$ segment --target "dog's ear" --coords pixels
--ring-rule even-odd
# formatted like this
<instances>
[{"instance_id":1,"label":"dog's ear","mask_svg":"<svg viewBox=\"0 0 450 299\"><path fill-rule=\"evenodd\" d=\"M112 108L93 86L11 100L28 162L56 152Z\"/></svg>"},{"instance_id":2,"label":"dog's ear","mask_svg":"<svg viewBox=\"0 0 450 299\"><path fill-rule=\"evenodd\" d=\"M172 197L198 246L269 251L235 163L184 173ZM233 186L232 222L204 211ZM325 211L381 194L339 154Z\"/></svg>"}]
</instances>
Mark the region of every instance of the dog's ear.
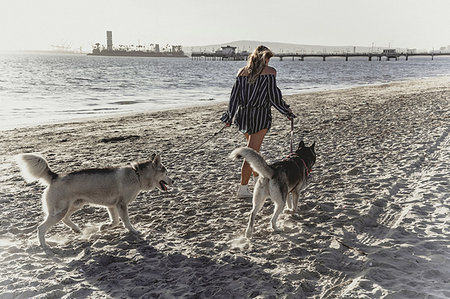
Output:
<instances>
[{"instance_id":1,"label":"dog's ear","mask_svg":"<svg viewBox=\"0 0 450 299\"><path fill-rule=\"evenodd\" d=\"M305 147L304 141L302 140L299 144L298 149L300 149L304 147Z\"/></svg>"},{"instance_id":2,"label":"dog's ear","mask_svg":"<svg viewBox=\"0 0 450 299\"><path fill-rule=\"evenodd\" d=\"M311 148L315 153L315 140L311 146Z\"/></svg>"},{"instance_id":3,"label":"dog's ear","mask_svg":"<svg viewBox=\"0 0 450 299\"><path fill-rule=\"evenodd\" d=\"M161 160L160 155L156 154L155 153L152 157L152 162L156 167L160 167L161 165Z\"/></svg>"},{"instance_id":4,"label":"dog's ear","mask_svg":"<svg viewBox=\"0 0 450 299\"><path fill-rule=\"evenodd\" d=\"M155 153L153 153L151 157L151 160L152 162L155 158L157 154Z\"/></svg>"}]
</instances>

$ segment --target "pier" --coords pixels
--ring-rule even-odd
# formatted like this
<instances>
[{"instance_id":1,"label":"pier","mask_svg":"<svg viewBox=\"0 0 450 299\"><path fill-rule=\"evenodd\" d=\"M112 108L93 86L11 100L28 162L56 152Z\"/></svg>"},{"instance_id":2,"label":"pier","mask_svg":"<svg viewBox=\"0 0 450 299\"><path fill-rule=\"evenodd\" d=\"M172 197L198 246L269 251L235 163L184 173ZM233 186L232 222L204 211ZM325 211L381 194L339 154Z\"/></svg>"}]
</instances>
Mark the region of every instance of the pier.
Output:
<instances>
[{"instance_id":1,"label":"pier","mask_svg":"<svg viewBox=\"0 0 450 299\"><path fill-rule=\"evenodd\" d=\"M380 61L384 58L389 61L390 59L399 60L403 56L407 60L413 56L429 56L433 61L435 56L450 56L450 52L434 52L430 53L426 52L418 53L407 53L391 51L386 51L386 50L381 53L318 53L276 53L273 57L278 57L281 61L285 58L291 58L293 61L296 58L303 62L305 58L313 57L311 58L322 58L323 61L326 61L326 58L335 57L340 57L345 58L346 61L353 57L367 57L370 62L373 59Z\"/></svg>"},{"instance_id":2,"label":"pier","mask_svg":"<svg viewBox=\"0 0 450 299\"><path fill-rule=\"evenodd\" d=\"M402 57L409 61L409 57L424 56L429 56L433 61L435 56L450 56L450 52L398 52L394 49L386 49L379 53L368 52L364 53L286 53L275 53L273 57L278 57L282 61L287 58L293 60L297 59L303 61L307 58L321 58L324 62L328 58L338 57L343 58L347 61L351 58L358 57L365 57L370 61L375 60L380 61L384 59L389 60L398 60ZM194 60L247 60L249 53L245 51L243 52L235 52L236 47L226 46L228 47L222 47L222 49L214 52L192 52L191 57Z\"/></svg>"},{"instance_id":3,"label":"pier","mask_svg":"<svg viewBox=\"0 0 450 299\"><path fill-rule=\"evenodd\" d=\"M247 60L249 53L243 54L239 53L229 54L217 54L213 52L192 52L190 57L194 60L220 60L218 61L227 60L238 61Z\"/></svg>"},{"instance_id":4,"label":"pier","mask_svg":"<svg viewBox=\"0 0 450 299\"><path fill-rule=\"evenodd\" d=\"M228 46L224 46L226 47L221 47L221 49L214 52L205 52L207 51L199 52L192 52L190 57L194 60L234 60L232 61L241 60L246 60L250 53L246 51L240 52L236 52L236 47Z\"/></svg>"}]
</instances>

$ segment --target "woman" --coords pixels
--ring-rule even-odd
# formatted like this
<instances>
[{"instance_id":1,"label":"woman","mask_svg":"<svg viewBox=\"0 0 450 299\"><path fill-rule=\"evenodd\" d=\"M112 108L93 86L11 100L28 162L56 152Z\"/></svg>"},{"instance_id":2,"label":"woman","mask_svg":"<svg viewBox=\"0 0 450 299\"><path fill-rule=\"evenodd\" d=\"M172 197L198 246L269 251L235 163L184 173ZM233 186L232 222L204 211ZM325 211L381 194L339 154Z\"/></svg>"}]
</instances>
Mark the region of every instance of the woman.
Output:
<instances>
[{"instance_id":1,"label":"woman","mask_svg":"<svg viewBox=\"0 0 450 299\"><path fill-rule=\"evenodd\" d=\"M295 117L287 104L283 101L281 92L276 84L276 70L268 65L270 58L273 57L273 52L268 48L261 45L255 49L248 59L247 65L239 70L237 77L231 92L230 100L227 112L222 115L221 120L230 126L234 117L234 122L244 134L247 141L247 146L252 148L259 152L264 137L270 128L272 119L271 114L271 106L273 106L280 112L290 119ZM241 170L241 180L237 195L238 198L245 198L252 197L252 193L248 190L248 184L252 171L250 165L244 161ZM255 177L258 173L253 173Z\"/></svg>"}]
</instances>

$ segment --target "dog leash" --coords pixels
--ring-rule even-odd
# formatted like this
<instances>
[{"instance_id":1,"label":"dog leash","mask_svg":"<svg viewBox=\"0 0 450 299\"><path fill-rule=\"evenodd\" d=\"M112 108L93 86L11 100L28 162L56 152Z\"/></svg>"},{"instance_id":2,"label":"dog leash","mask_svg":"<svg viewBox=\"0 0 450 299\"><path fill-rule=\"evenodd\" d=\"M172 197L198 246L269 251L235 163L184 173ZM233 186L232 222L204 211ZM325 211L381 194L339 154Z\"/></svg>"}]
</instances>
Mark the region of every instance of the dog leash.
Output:
<instances>
[{"instance_id":1,"label":"dog leash","mask_svg":"<svg viewBox=\"0 0 450 299\"><path fill-rule=\"evenodd\" d=\"M197 145L194 147L183 156L181 156L177 159L173 160L172 163L176 162L182 158L186 158L184 157L192 153L197 149L198 149L208 142L209 141L219 134L226 128L227 128L227 125L224 125L220 130L216 132L211 136L204 140L201 144Z\"/></svg>"},{"instance_id":2,"label":"dog leash","mask_svg":"<svg viewBox=\"0 0 450 299\"><path fill-rule=\"evenodd\" d=\"M290 119L291 123L290 139L290 153L293 153L293 140L294 136L293 138L294 132L294 119L292 118Z\"/></svg>"},{"instance_id":3,"label":"dog leash","mask_svg":"<svg viewBox=\"0 0 450 299\"><path fill-rule=\"evenodd\" d=\"M197 146L195 147L198 148L199 148L209 141L223 131L227 126L228 125L224 125L220 130L215 133L210 137L205 140L204 142ZM194 151L192 149L192 151L190 153Z\"/></svg>"}]
</instances>

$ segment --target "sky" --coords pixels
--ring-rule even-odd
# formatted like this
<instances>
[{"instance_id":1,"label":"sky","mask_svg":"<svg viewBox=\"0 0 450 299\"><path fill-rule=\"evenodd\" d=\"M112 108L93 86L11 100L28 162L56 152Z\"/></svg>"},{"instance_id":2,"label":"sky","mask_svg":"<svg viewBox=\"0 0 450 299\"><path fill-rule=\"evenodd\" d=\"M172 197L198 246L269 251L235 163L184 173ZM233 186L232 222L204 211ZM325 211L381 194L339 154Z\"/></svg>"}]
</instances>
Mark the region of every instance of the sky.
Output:
<instances>
[{"instance_id":1,"label":"sky","mask_svg":"<svg viewBox=\"0 0 450 299\"><path fill-rule=\"evenodd\" d=\"M52 45L65 45L73 49L82 47L83 51L90 51L96 42L106 44L106 30L112 30L114 44L180 44L186 47L219 44L240 40L249 40L314 45L339 46L390 46L394 48L411 48L431 50L450 45L450 0L278 0L274 1L258 0L75 0L0 0L0 50L53 50Z\"/></svg>"}]
</instances>

